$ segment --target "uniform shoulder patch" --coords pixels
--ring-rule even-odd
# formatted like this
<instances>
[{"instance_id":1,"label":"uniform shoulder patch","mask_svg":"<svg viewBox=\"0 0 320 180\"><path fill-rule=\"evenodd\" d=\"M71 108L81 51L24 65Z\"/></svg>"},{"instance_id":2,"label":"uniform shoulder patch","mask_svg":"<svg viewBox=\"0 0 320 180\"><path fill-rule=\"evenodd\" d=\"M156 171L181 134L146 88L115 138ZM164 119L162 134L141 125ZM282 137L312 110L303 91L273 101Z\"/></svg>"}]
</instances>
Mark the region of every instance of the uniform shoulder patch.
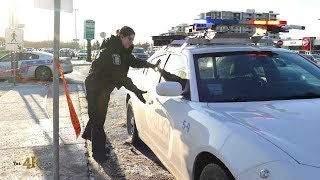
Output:
<instances>
[{"instance_id":1,"label":"uniform shoulder patch","mask_svg":"<svg viewBox=\"0 0 320 180\"><path fill-rule=\"evenodd\" d=\"M121 65L121 58L119 54L113 54L112 56L113 60L113 64L116 65Z\"/></svg>"}]
</instances>

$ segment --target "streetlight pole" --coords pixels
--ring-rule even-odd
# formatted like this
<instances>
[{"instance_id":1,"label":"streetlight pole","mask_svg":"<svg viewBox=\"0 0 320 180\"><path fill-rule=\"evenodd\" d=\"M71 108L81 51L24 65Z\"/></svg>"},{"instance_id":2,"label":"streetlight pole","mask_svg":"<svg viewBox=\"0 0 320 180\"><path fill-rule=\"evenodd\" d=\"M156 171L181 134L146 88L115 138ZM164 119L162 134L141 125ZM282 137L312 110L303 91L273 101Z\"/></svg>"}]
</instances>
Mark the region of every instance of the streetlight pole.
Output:
<instances>
[{"instance_id":1,"label":"streetlight pole","mask_svg":"<svg viewBox=\"0 0 320 180\"><path fill-rule=\"evenodd\" d=\"M75 41L77 41L77 17L76 14L77 16L77 11L80 9L74 9L75 15Z\"/></svg>"}]
</instances>

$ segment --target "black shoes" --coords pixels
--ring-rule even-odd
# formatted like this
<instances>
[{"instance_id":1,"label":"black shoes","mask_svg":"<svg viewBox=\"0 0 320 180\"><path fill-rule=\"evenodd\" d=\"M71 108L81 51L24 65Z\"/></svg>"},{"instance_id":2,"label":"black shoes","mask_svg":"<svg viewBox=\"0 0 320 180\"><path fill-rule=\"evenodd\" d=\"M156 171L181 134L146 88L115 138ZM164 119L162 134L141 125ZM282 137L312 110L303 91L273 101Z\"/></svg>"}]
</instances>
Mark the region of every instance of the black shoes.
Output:
<instances>
[{"instance_id":1,"label":"black shoes","mask_svg":"<svg viewBox=\"0 0 320 180\"><path fill-rule=\"evenodd\" d=\"M92 127L90 121L90 119L87 124L81 137L86 140L87 140L91 141L91 137Z\"/></svg>"},{"instance_id":2,"label":"black shoes","mask_svg":"<svg viewBox=\"0 0 320 180\"><path fill-rule=\"evenodd\" d=\"M97 163L105 163L107 161L108 157L107 158L106 154L102 153L93 153L93 155L92 156Z\"/></svg>"},{"instance_id":3,"label":"black shoes","mask_svg":"<svg viewBox=\"0 0 320 180\"><path fill-rule=\"evenodd\" d=\"M105 163L107 160L110 154L110 150L109 148L105 148L104 151L100 151L94 152L93 151L92 156L96 162L101 163Z\"/></svg>"},{"instance_id":4,"label":"black shoes","mask_svg":"<svg viewBox=\"0 0 320 180\"><path fill-rule=\"evenodd\" d=\"M82 135L81 137L86 140L92 141L91 140L91 136L90 132L86 131L88 132L85 131Z\"/></svg>"}]
</instances>

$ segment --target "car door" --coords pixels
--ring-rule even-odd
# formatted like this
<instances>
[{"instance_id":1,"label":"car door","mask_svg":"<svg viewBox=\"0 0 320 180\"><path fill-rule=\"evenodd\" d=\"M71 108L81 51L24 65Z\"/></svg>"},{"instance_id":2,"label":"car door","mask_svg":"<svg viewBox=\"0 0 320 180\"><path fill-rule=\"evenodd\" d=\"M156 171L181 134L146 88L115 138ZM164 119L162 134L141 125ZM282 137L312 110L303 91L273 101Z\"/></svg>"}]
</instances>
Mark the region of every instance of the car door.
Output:
<instances>
[{"instance_id":1,"label":"car door","mask_svg":"<svg viewBox=\"0 0 320 180\"><path fill-rule=\"evenodd\" d=\"M36 66L44 64L48 61L44 60L39 60L39 55L38 55L31 53L22 53L19 55L18 66L18 67L23 68L18 72L23 76L29 77L33 77L35 73L34 73L35 66ZM34 66L34 67L27 67L29 66ZM30 71L31 69L31 73Z\"/></svg>"},{"instance_id":2,"label":"car door","mask_svg":"<svg viewBox=\"0 0 320 180\"><path fill-rule=\"evenodd\" d=\"M165 96L159 96L155 91L151 91L149 99L152 103L149 106L150 113L153 117L153 127L152 127L154 135L157 139L157 144L161 152L166 158L171 163L177 163L180 167L179 155L173 153L175 152L179 154L178 145L174 134L180 138L181 133L181 129L183 125L183 118L179 118L185 115L188 110L188 104L189 100L180 95L171 97ZM188 72L187 71L187 59L185 56L178 54L171 54L164 68L164 70L181 78L187 79ZM161 76L161 82L166 80ZM186 121L184 126L187 126Z\"/></svg>"},{"instance_id":3,"label":"car door","mask_svg":"<svg viewBox=\"0 0 320 180\"><path fill-rule=\"evenodd\" d=\"M153 70L154 69L149 68L144 70L143 89L144 90L148 92L143 95L146 100L145 110L146 114L146 120L145 124L146 126L145 131L147 132L146 134L154 146L157 147L158 140L158 136L155 132L156 122L153 115L154 113L148 108L152 107L153 101L152 96L155 92L155 88L158 83L159 83L160 79L160 73ZM161 60L160 67L161 68L163 68L168 56L167 54L162 54L154 58L149 61L150 63L155 64L159 59Z\"/></svg>"},{"instance_id":4,"label":"car door","mask_svg":"<svg viewBox=\"0 0 320 180\"><path fill-rule=\"evenodd\" d=\"M0 78L3 79L7 79L11 77L13 72L13 71L4 72L11 69L12 69L11 63L13 58L13 54L8 54L6 55L0 59Z\"/></svg>"}]
</instances>

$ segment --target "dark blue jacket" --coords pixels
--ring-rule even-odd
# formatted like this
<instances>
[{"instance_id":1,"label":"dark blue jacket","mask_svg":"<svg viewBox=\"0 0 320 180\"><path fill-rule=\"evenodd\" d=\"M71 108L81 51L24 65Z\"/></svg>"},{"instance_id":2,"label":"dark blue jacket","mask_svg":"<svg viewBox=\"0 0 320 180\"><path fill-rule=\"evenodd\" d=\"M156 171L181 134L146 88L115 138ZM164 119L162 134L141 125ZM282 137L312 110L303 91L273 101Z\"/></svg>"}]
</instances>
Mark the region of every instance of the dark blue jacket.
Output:
<instances>
[{"instance_id":1,"label":"dark blue jacket","mask_svg":"<svg viewBox=\"0 0 320 180\"><path fill-rule=\"evenodd\" d=\"M89 75L88 76L86 82L87 84L87 81L92 84L93 88L103 88L107 86L113 85L119 89L122 86L131 91L136 92L138 88L133 84L131 79L127 75L129 67L138 68L147 68L154 67L154 65L146 61L139 60L134 57L132 53L133 46L128 49L125 49L122 44L121 39L117 36L112 35L110 38L106 39L104 43L104 47L101 51L99 57L92 63Z\"/></svg>"}]
</instances>

